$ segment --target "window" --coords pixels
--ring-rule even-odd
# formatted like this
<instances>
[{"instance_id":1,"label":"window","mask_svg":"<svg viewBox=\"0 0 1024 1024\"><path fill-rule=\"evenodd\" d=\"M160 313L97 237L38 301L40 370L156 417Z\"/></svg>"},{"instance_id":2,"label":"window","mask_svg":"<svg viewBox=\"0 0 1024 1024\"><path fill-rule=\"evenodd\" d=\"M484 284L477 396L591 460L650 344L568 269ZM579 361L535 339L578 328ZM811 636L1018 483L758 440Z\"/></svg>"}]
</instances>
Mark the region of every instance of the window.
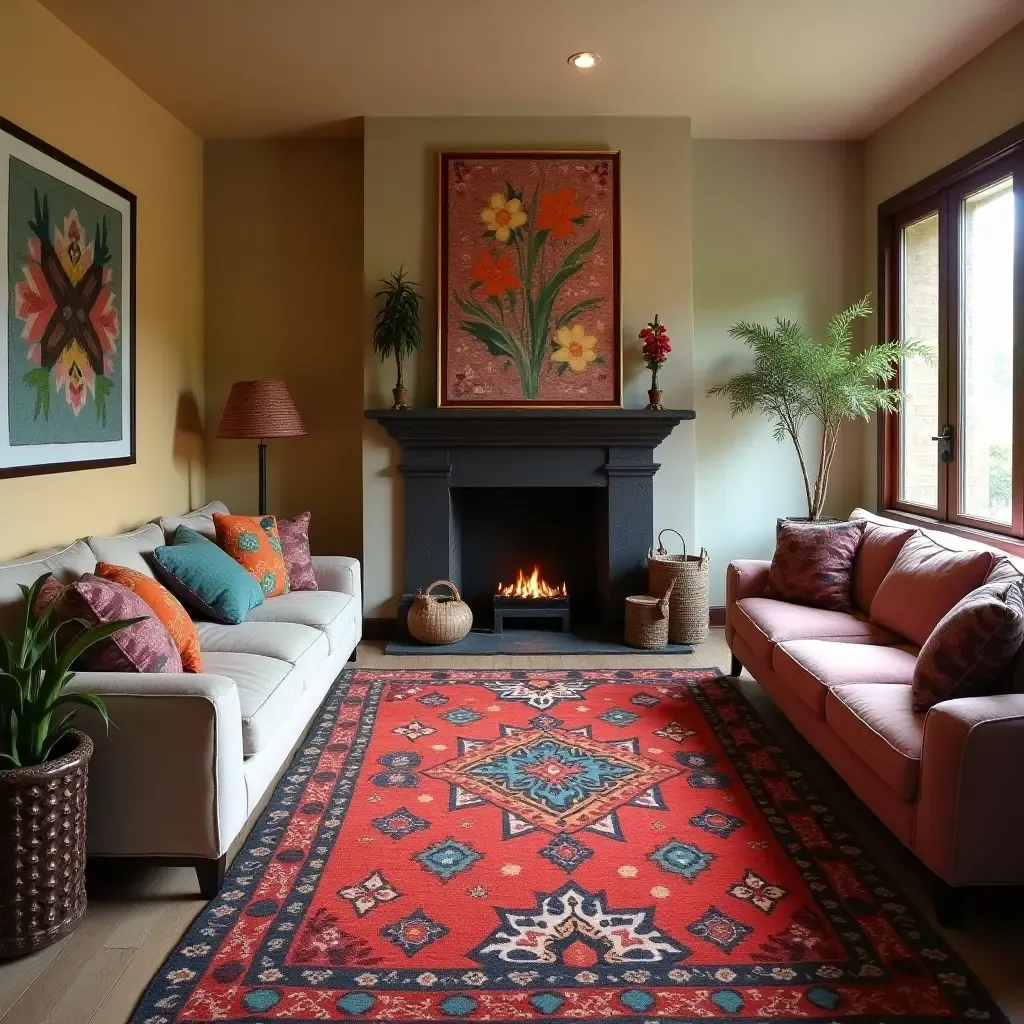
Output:
<instances>
[{"instance_id":1,"label":"window","mask_svg":"<svg viewBox=\"0 0 1024 1024\"><path fill-rule=\"evenodd\" d=\"M883 417L881 428L880 490L883 508L1024 540L1024 125L879 207L881 338L923 341L935 358L907 360L900 367L897 382L907 396L900 413Z\"/></svg>"}]
</instances>

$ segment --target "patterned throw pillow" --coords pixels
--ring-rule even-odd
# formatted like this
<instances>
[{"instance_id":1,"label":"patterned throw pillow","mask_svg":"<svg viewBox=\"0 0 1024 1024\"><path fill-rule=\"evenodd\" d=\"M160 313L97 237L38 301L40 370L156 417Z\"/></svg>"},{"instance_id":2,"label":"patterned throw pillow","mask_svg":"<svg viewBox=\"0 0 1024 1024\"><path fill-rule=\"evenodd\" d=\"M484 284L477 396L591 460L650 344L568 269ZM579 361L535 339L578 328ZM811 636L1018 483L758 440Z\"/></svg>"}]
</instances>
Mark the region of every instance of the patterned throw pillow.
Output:
<instances>
[{"instance_id":1,"label":"patterned throw pillow","mask_svg":"<svg viewBox=\"0 0 1024 1024\"><path fill-rule=\"evenodd\" d=\"M803 522L787 522L782 525L769 573L768 596L830 610L849 611L852 607L852 574L855 557L863 534L864 522L860 520L839 523Z\"/></svg>"},{"instance_id":2,"label":"patterned throw pillow","mask_svg":"<svg viewBox=\"0 0 1024 1024\"><path fill-rule=\"evenodd\" d=\"M953 698L982 695L997 691L999 680L1008 672L1024 641L1024 590L1020 579L1013 581L1004 580L984 585L966 595L941 619L920 650L913 679L912 704L915 711L924 711L936 703Z\"/></svg>"},{"instance_id":3,"label":"patterned throw pillow","mask_svg":"<svg viewBox=\"0 0 1024 1024\"><path fill-rule=\"evenodd\" d=\"M81 670L103 672L182 673L182 662L178 650L167 629L140 597L119 583L88 573L56 594L58 604L53 613L53 622L83 619L93 624L107 623L120 619L139 618L143 620L120 630L96 643L85 652L76 664Z\"/></svg>"},{"instance_id":4,"label":"patterned throw pillow","mask_svg":"<svg viewBox=\"0 0 1024 1024\"><path fill-rule=\"evenodd\" d=\"M213 517L219 546L239 563L259 584L266 598L280 596L288 591L288 576L276 519L272 516L255 517L214 513Z\"/></svg>"},{"instance_id":5,"label":"patterned throw pillow","mask_svg":"<svg viewBox=\"0 0 1024 1024\"><path fill-rule=\"evenodd\" d=\"M180 654L184 672L201 672L201 661L199 639L195 626L182 605L167 589L154 579L136 570L127 567L101 562L97 565L96 575L126 587L142 599L166 628Z\"/></svg>"},{"instance_id":6,"label":"patterned throw pillow","mask_svg":"<svg viewBox=\"0 0 1024 1024\"><path fill-rule=\"evenodd\" d=\"M289 589L295 591L314 591L318 589L312 565L308 535L311 513L305 512L286 519L279 519L277 523L288 579Z\"/></svg>"}]
</instances>

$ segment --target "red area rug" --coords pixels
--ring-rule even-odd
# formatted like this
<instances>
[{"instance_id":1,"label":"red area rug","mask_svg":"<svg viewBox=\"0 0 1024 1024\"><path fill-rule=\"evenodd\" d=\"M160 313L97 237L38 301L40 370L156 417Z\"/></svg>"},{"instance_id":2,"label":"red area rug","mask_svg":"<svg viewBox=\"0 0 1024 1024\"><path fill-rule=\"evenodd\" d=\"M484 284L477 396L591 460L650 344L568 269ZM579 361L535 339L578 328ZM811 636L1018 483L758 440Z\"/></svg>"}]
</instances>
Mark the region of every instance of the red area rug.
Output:
<instances>
[{"instance_id":1,"label":"red area rug","mask_svg":"<svg viewBox=\"0 0 1024 1024\"><path fill-rule=\"evenodd\" d=\"M359 671L344 675L231 870L223 894L204 911L151 985L133 1019L138 1024L196 1021L451 1020L647 1021L704 1018L882 1022L1004 1019L989 996L818 798L738 692L714 670L625 671Z\"/></svg>"}]
</instances>

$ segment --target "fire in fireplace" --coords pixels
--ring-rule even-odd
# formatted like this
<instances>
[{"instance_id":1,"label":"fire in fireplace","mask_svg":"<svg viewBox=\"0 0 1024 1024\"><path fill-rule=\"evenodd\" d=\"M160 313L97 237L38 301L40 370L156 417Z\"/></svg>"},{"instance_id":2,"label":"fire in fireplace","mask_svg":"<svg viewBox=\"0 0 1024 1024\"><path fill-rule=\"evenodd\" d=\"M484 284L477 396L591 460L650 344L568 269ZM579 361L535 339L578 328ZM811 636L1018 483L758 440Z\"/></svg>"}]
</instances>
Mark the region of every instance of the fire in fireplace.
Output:
<instances>
[{"instance_id":1,"label":"fire in fireplace","mask_svg":"<svg viewBox=\"0 0 1024 1024\"><path fill-rule=\"evenodd\" d=\"M539 599L568 598L567 584L563 581L559 587L553 587L541 578L539 567L535 565L530 575L526 576L522 569L518 570L516 582L506 585L499 581L496 592L496 596L501 597L534 600Z\"/></svg>"},{"instance_id":2,"label":"fire in fireplace","mask_svg":"<svg viewBox=\"0 0 1024 1024\"><path fill-rule=\"evenodd\" d=\"M514 582L509 584L498 583L494 597L494 633L503 633L506 618L530 625L539 620L543 620L545 625L554 625L559 631L568 632L570 628L568 585L563 581L558 587L548 584L541 576L539 567L535 565L531 574L527 575L520 569Z\"/></svg>"}]
</instances>

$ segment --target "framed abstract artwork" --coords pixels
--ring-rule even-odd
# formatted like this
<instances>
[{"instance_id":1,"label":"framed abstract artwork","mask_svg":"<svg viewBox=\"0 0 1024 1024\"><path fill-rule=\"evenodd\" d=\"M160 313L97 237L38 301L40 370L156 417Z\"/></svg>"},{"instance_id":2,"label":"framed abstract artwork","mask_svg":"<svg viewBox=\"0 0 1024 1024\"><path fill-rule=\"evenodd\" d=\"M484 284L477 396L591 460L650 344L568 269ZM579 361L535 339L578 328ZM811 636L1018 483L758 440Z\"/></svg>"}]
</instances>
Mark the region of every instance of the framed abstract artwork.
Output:
<instances>
[{"instance_id":1,"label":"framed abstract artwork","mask_svg":"<svg viewBox=\"0 0 1024 1024\"><path fill-rule=\"evenodd\" d=\"M620 407L623 370L621 366L619 160L618 152L457 152L440 154L438 405L442 407Z\"/></svg>"},{"instance_id":2,"label":"framed abstract artwork","mask_svg":"<svg viewBox=\"0 0 1024 1024\"><path fill-rule=\"evenodd\" d=\"M133 194L22 129L0 117L0 220L4 234L0 266L0 295L4 312L0 334L0 478L135 463L135 265L136 199Z\"/></svg>"}]
</instances>

